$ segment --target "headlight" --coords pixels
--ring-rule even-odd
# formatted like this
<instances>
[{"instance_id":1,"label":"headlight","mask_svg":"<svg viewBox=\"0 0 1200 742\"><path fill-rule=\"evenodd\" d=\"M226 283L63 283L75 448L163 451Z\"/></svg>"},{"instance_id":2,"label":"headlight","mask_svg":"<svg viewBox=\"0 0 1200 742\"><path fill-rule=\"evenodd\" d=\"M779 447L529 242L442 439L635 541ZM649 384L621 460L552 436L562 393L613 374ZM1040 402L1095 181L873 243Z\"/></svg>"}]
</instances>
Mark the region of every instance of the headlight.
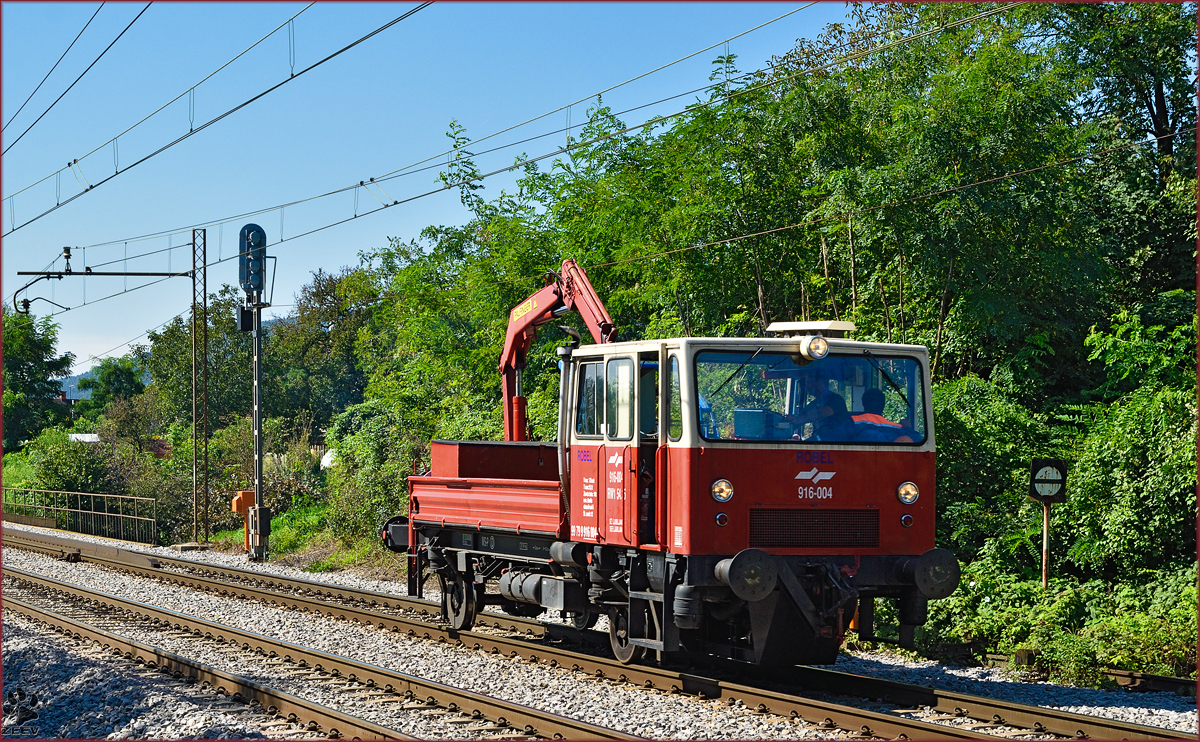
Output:
<instances>
[{"instance_id":1,"label":"headlight","mask_svg":"<svg viewBox=\"0 0 1200 742\"><path fill-rule=\"evenodd\" d=\"M729 501L732 497L734 493L732 484L728 480L721 478L712 483L711 494L714 500L724 503Z\"/></svg>"},{"instance_id":2,"label":"headlight","mask_svg":"<svg viewBox=\"0 0 1200 742\"><path fill-rule=\"evenodd\" d=\"M805 337L801 341L801 354L806 358L810 360L818 360L826 356L828 349L828 344L824 337L818 336Z\"/></svg>"},{"instance_id":3,"label":"headlight","mask_svg":"<svg viewBox=\"0 0 1200 742\"><path fill-rule=\"evenodd\" d=\"M919 489L912 481L906 481L899 486L897 490L897 496L900 501L905 504L910 505L916 502L919 496Z\"/></svg>"}]
</instances>

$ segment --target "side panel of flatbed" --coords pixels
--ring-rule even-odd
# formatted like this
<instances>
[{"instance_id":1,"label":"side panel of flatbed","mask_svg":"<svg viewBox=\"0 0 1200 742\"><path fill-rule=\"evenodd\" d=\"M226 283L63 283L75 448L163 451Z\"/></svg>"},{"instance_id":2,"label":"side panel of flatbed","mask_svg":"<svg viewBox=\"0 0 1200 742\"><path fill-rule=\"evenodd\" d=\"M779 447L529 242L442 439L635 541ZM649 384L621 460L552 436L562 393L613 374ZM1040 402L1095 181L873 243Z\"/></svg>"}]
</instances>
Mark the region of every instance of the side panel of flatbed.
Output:
<instances>
[{"instance_id":1,"label":"side panel of flatbed","mask_svg":"<svg viewBox=\"0 0 1200 742\"><path fill-rule=\"evenodd\" d=\"M412 476L410 480L410 521L416 526L422 523L463 526L481 530L499 529L522 533L534 533L566 538L567 521L558 481L511 479L494 479L428 476Z\"/></svg>"}]
</instances>

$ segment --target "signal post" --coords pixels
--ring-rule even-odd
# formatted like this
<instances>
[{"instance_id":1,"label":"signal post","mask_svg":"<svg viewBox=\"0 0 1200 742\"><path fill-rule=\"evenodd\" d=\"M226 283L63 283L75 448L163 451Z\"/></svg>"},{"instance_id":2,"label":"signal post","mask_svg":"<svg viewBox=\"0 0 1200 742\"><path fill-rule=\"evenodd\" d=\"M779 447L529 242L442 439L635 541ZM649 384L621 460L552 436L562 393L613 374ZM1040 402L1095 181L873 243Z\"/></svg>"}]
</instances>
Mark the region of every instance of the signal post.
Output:
<instances>
[{"instance_id":1,"label":"signal post","mask_svg":"<svg viewBox=\"0 0 1200 742\"><path fill-rule=\"evenodd\" d=\"M239 234L239 281L246 297L245 306L239 309L239 330L251 332L253 340L252 363L253 388L252 395L252 422L254 446L253 468L254 472L254 504L248 509L247 516L249 557L253 561L266 561L270 527L271 513L264 503L262 449L262 334L261 311L271 303L263 301L263 292L265 285L266 238L264 229L255 224L246 224Z\"/></svg>"},{"instance_id":2,"label":"signal post","mask_svg":"<svg viewBox=\"0 0 1200 742\"><path fill-rule=\"evenodd\" d=\"M1049 520L1051 503L1066 501L1067 462L1062 460L1034 458L1031 463L1029 497L1043 505L1042 583L1043 589L1048 589L1049 541Z\"/></svg>"}]
</instances>

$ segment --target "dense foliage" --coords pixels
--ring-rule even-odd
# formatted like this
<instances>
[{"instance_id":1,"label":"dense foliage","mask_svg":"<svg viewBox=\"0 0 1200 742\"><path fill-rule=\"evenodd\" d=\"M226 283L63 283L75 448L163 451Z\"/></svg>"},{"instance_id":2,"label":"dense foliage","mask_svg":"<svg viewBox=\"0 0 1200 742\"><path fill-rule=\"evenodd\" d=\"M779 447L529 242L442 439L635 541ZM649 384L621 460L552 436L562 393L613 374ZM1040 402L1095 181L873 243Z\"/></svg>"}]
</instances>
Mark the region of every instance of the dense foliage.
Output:
<instances>
[{"instance_id":1,"label":"dense foliage","mask_svg":"<svg viewBox=\"0 0 1200 742\"><path fill-rule=\"evenodd\" d=\"M463 126L449 126L456 153L439 177L460 193L465 219L363 251L360 265L313 274L290 315L267 328L265 398L271 421L269 486L273 508L303 504L291 523L318 523L344 539L371 539L379 521L404 509L407 475L424 461L431 438L497 438L501 431L498 361L510 308L524 300L565 257L584 265L625 340L690 335L761 335L772 320L852 319L859 339L928 345L932 355L938 455L939 540L967 565L962 589L937 607L922 640L931 651L941 642L973 642L990 650L1039 647L1044 668L1063 678L1090 683L1098 663L1177 674L1195 665L1196 299L1195 5L852 5L849 21L780 53L766 69L742 74L732 54L716 59L710 87L681 114L632 126L598 99L567 153L549 162L518 157L514 192L487 193ZM108 474L96 480L84 464L56 473L39 464L61 439L50 434L4 468L40 482L73 481L174 497L172 539L190 524L190 328L182 319L154 333L138 356L106 365L93 396ZM227 287L213 297L210 318L213 487L218 501L249 483L249 337L235 328L236 291ZM1040 588L1041 508L1025 498L1029 458L1055 456L1071 461L1069 499L1052 510L1051 589ZM533 344L524 381L534 439L555 438L558 377L553 349L565 336L548 325ZM46 380L56 379L52 324L24 320L24 352ZM14 445L50 422L48 408L30 402L15 414ZM10 315L5 315L5 444L9 439ZM335 467L321 475L311 444L322 439L335 453ZM226 506L213 511L214 521L231 525ZM560 320L586 334L582 321L569 315ZM41 395L29 382L13 394ZM143 391L133 369L151 375Z\"/></svg>"},{"instance_id":2,"label":"dense foliage","mask_svg":"<svg viewBox=\"0 0 1200 742\"><path fill-rule=\"evenodd\" d=\"M143 370L133 357L102 359L93 370L92 375L82 378L78 384L78 390L92 392L88 398L78 400L75 404L74 415L95 420L113 403L119 400L126 400L143 392L145 388Z\"/></svg>"},{"instance_id":3,"label":"dense foliage","mask_svg":"<svg viewBox=\"0 0 1200 742\"><path fill-rule=\"evenodd\" d=\"M55 403L62 392L59 380L68 377L74 356L69 353L56 356L57 327L46 318L38 319L32 315L15 313L6 306L3 311L3 446L5 451L14 451L47 426L63 420L67 416L65 406Z\"/></svg>"}]
</instances>

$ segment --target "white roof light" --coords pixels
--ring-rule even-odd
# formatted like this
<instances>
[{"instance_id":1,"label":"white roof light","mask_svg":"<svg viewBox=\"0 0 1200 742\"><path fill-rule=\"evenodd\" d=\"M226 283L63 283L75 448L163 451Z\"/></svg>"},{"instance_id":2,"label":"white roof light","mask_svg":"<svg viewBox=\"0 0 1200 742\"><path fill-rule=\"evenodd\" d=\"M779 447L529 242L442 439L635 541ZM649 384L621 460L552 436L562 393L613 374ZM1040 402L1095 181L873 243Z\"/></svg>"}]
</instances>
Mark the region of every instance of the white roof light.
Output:
<instances>
[{"instance_id":1,"label":"white roof light","mask_svg":"<svg viewBox=\"0 0 1200 742\"><path fill-rule=\"evenodd\" d=\"M856 328L854 322L844 321L805 321L803 322L774 322L766 328L768 332L790 336L819 335L827 337L844 337L850 333L854 332Z\"/></svg>"}]
</instances>

